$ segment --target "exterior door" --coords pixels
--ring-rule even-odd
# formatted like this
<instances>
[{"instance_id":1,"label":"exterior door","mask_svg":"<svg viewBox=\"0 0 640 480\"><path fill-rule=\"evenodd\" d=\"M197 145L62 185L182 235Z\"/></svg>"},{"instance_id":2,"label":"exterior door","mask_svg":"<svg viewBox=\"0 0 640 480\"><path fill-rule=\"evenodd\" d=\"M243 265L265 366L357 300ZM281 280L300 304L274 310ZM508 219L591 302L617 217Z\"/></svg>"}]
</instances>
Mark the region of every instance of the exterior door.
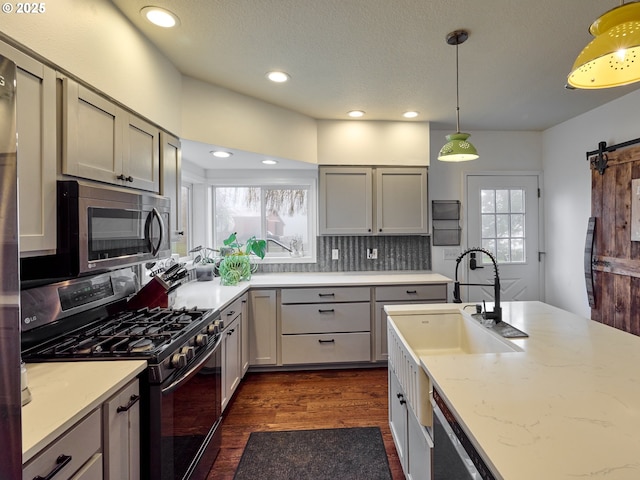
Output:
<instances>
[{"instance_id":1,"label":"exterior door","mask_svg":"<svg viewBox=\"0 0 640 480\"><path fill-rule=\"evenodd\" d=\"M506 301L531 300L542 300L541 271L543 256L540 251L539 242L539 178L537 174L490 175L470 175L466 177L467 247L481 247L493 253L497 261L501 288L501 300ZM490 258L483 254L477 254L477 267L472 270L470 264L471 255L466 256L459 267L459 275L464 274L463 283L487 283L487 287L467 287L467 301L476 302L484 300L492 301L494 297L494 269ZM462 289L463 301L465 290Z\"/></svg>"}]
</instances>

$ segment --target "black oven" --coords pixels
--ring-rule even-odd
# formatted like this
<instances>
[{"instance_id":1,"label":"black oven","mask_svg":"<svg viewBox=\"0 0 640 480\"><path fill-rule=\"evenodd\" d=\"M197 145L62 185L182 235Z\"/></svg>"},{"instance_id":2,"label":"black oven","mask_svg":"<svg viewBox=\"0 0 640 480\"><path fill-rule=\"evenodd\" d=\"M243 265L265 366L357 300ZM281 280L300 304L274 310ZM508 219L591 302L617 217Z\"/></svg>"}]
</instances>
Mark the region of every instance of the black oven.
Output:
<instances>
[{"instance_id":1,"label":"black oven","mask_svg":"<svg viewBox=\"0 0 640 480\"><path fill-rule=\"evenodd\" d=\"M222 400L221 335L193 364L185 367L173 377L158 385L149 385L149 418L152 423L148 425L150 445L149 454L150 478L162 480L205 479L220 449L221 441L221 404Z\"/></svg>"},{"instance_id":2,"label":"black oven","mask_svg":"<svg viewBox=\"0 0 640 480\"><path fill-rule=\"evenodd\" d=\"M23 290L21 294L22 315L21 352L26 362L61 361L117 361L121 359L138 359L147 361L147 368L140 376L140 424L141 478L152 480L205 480L219 450L221 442L221 405L222 401L221 342L223 325L216 310L153 308L127 308L138 283L133 268L124 268L100 274L80 277Z\"/></svg>"},{"instance_id":3,"label":"black oven","mask_svg":"<svg viewBox=\"0 0 640 480\"><path fill-rule=\"evenodd\" d=\"M73 180L69 181L59 181L57 187L57 250L55 255L23 259L21 267L21 280L64 278L85 275L169 257L171 253L170 238L170 199L164 196Z\"/></svg>"}]
</instances>

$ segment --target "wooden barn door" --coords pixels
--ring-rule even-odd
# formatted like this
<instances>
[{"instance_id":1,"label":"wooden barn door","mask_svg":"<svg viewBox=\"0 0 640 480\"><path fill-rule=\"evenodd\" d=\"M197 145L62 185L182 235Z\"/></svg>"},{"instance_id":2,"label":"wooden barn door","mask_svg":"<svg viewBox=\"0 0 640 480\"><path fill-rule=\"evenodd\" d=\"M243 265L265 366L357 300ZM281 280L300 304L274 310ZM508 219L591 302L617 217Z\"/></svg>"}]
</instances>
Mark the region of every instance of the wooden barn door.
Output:
<instances>
[{"instance_id":1,"label":"wooden barn door","mask_svg":"<svg viewBox=\"0 0 640 480\"><path fill-rule=\"evenodd\" d=\"M632 206L635 202L633 219L637 222L640 217L640 197L636 191L632 191L632 179L640 179L640 146L634 146L608 153L608 163L602 174L592 166L592 216L595 220L593 248L590 256L593 279L593 299L589 301L592 307L591 318L595 320L636 335L640 335L640 241L632 241ZM589 241L585 254L589 255ZM585 263L588 270L588 256ZM587 277L587 288L589 291L589 281Z\"/></svg>"}]
</instances>

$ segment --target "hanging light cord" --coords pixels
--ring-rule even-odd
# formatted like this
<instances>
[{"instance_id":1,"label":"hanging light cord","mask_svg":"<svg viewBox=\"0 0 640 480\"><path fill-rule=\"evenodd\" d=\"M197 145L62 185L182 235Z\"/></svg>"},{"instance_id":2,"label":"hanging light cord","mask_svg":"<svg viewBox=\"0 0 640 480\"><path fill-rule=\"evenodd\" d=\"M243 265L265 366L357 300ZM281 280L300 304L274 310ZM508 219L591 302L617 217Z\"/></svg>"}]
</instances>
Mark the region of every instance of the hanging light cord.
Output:
<instances>
[{"instance_id":1,"label":"hanging light cord","mask_svg":"<svg viewBox=\"0 0 640 480\"><path fill-rule=\"evenodd\" d=\"M459 67L458 54L459 40L457 40L455 45L456 49L456 128L457 128L456 132L460 134L459 115L459 109L460 111L459 102Z\"/></svg>"}]
</instances>

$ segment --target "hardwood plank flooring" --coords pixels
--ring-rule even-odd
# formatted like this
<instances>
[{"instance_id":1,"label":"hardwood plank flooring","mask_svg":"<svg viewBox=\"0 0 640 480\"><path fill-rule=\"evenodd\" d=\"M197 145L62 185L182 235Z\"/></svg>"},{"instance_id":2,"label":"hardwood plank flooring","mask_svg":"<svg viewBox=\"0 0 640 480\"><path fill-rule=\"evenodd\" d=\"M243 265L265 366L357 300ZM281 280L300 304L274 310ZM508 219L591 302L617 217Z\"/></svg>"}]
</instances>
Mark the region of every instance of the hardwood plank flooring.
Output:
<instances>
[{"instance_id":1,"label":"hardwood plank flooring","mask_svg":"<svg viewBox=\"0 0 640 480\"><path fill-rule=\"evenodd\" d=\"M207 480L232 480L250 433L256 431L273 431L370 426L380 427L386 449L393 480L404 479L388 424L387 367L382 368L285 372L247 373L231 403L225 411L222 426L222 449L209 475Z\"/></svg>"}]
</instances>

